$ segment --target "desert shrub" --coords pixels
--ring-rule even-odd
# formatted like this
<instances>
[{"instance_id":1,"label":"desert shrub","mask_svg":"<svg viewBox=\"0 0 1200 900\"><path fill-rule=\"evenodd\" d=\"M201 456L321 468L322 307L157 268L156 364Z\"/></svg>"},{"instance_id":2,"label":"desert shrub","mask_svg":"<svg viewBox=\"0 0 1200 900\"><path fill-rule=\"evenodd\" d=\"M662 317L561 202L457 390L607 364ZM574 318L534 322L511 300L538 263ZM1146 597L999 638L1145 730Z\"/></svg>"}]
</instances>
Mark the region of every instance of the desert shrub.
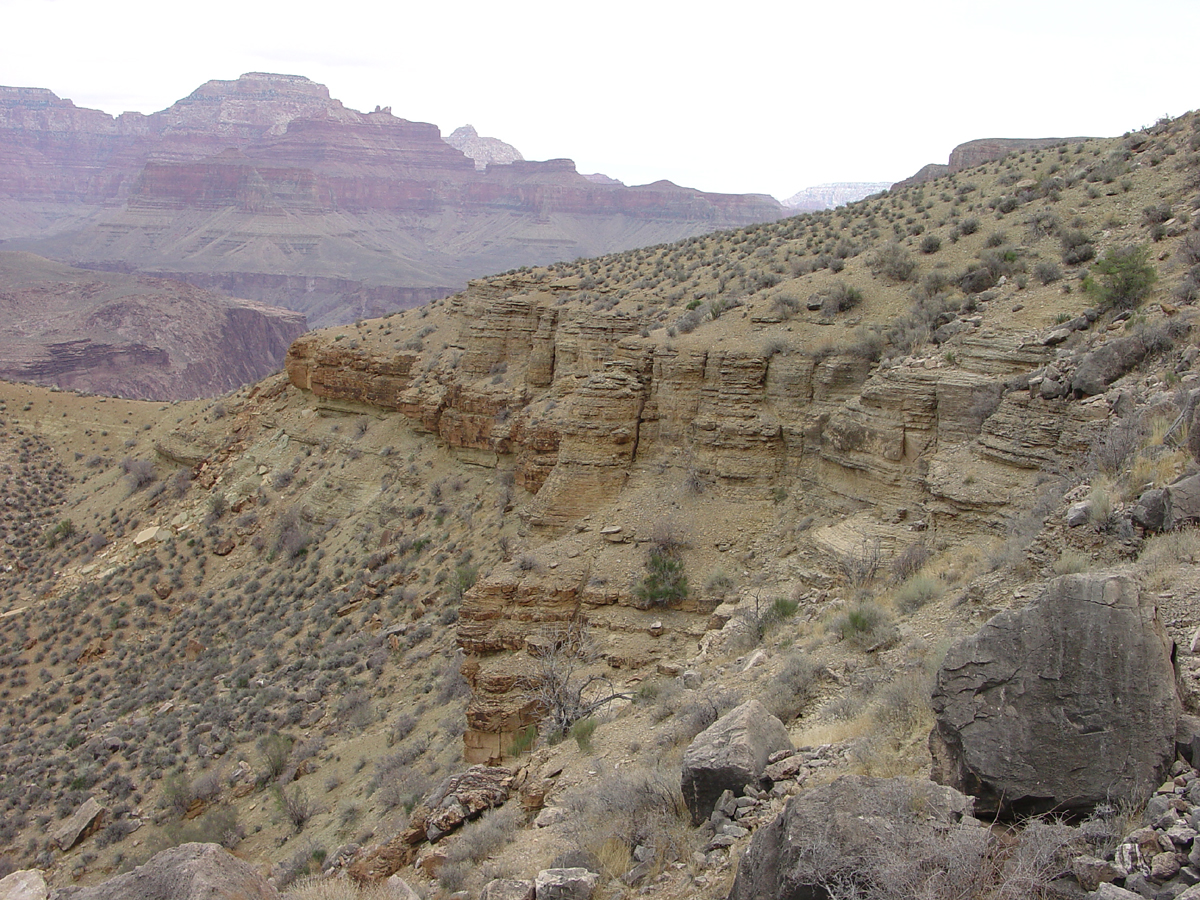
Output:
<instances>
[{"instance_id":1,"label":"desert shrub","mask_svg":"<svg viewBox=\"0 0 1200 900\"><path fill-rule=\"evenodd\" d=\"M872 582L878 573L881 562L880 544L878 540L864 539L858 548L841 553L838 560L839 569L849 584L854 587L862 587Z\"/></svg>"},{"instance_id":2,"label":"desert shrub","mask_svg":"<svg viewBox=\"0 0 1200 900\"><path fill-rule=\"evenodd\" d=\"M834 618L831 624L832 630L839 634L844 640L861 649L867 649L878 645L892 633L893 625L891 617L883 607L873 600L865 599L857 602Z\"/></svg>"},{"instance_id":3,"label":"desert shrub","mask_svg":"<svg viewBox=\"0 0 1200 900\"><path fill-rule=\"evenodd\" d=\"M149 459L136 459L127 456L122 461L121 466L125 474L125 480L130 493L136 492L154 481L156 476L153 464Z\"/></svg>"},{"instance_id":4,"label":"desert shrub","mask_svg":"<svg viewBox=\"0 0 1200 900\"><path fill-rule=\"evenodd\" d=\"M735 580L723 570L718 569L711 573L705 582L705 591L708 596L716 598L723 598L735 588L736 584Z\"/></svg>"},{"instance_id":5,"label":"desert shrub","mask_svg":"<svg viewBox=\"0 0 1200 900\"><path fill-rule=\"evenodd\" d=\"M1034 274L1044 286L1062 279L1062 270L1058 264L1049 260L1042 260L1035 264L1034 269Z\"/></svg>"},{"instance_id":6,"label":"desert shrub","mask_svg":"<svg viewBox=\"0 0 1200 900\"><path fill-rule=\"evenodd\" d=\"M1087 554L1073 550L1067 549L1062 551L1058 559L1054 562L1052 569L1055 575L1075 574L1087 571L1091 566L1091 559Z\"/></svg>"},{"instance_id":7,"label":"desert shrub","mask_svg":"<svg viewBox=\"0 0 1200 900\"><path fill-rule=\"evenodd\" d=\"M580 751L589 754L593 752L592 738L597 724L594 718L589 717L578 720L571 725L568 732L570 737L575 741Z\"/></svg>"},{"instance_id":8,"label":"desert shrub","mask_svg":"<svg viewBox=\"0 0 1200 900\"><path fill-rule=\"evenodd\" d=\"M264 765L264 778L269 781L277 781L286 768L290 758L294 739L290 736L276 731L261 738L258 745Z\"/></svg>"},{"instance_id":9,"label":"desert shrub","mask_svg":"<svg viewBox=\"0 0 1200 900\"><path fill-rule=\"evenodd\" d=\"M961 221L958 226L958 231L963 235L971 235L976 233L980 227L980 222L978 218L972 216Z\"/></svg>"},{"instance_id":10,"label":"desert shrub","mask_svg":"<svg viewBox=\"0 0 1200 900\"><path fill-rule=\"evenodd\" d=\"M762 703L777 717L786 724L796 718L817 692L819 667L810 659L800 652L792 652L787 658L779 673L769 685Z\"/></svg>"},{"instance_id":11,"label":"desert shrub","mask_svg":"<svg viewBox=\"0 0 1200 900\"><path fill-rule=\"evenodd\" d=\"M856 288L848 286L839 280L824 292L820 310L823 315L829 316L852 309L862 302L863 294Z\"/></svg>"},{"instance_id":12,"label":"desert shrub","mask_svg":"<svg viewBox=\"0 0 1200 900\"><path fill-rule=\"evenodd\" d=\"M891 575L893 580L898 583L905 581L918 572L928 561L930 555L928 547L924 541L920 540L908 546L894 557L891 566Z\"/></svg>"},{"instance_id":13,"label":"desert shrub","mask_svg":"<svg viewBox=\"0 0 1200 900\"><path fill-rule=\"evenodd\" d=\"M867 262L873 274L880 275L892 281L901 282L909 281L914 275L916 271L916 263L907 249L897 242L893 241L886 244L874 251L868 258Z\"/></svg>"},{"instance_id":14,"label":"desert shrub","mask_svg":"<svg viewBox=\"0 0 1200 900\"><path fill-rule=\"evenodd\" d=\"M270 553L272 558L279 557L288 562L306 554L312 538L299 510L294 507L288 507L276 519Z\"/></svg>"},{"instance_id":15,"label":"desert shrub","mask_svg":"<svg viewBox=\"0 0 1200 900\"><path fill-rule=\"evenodd\" d=\"M1129 246L1111 249L1093 266L1083 288L1095 297L1105 308L1128 309L1135 307L1148 296L1157 278L1157 270L1148 262L1149 250L1146 246Z\"/></svg>"},{"instance_id":16,"label":"desert shrub","mask_svg":"<svg viewBox=\"0 0 1200 900\"><path fill-rule=\"evenodd\" d=\"M928 255L938 252L941 248L941 239L937 236L933 234L928 234L920 241L919 248L922 253Z\"/></svg>"},{"instance_id":17,"label":"desert shrub","mask_svg":"<svg viewBox=\"0 0 1200 900\"><path fill-rule=\"evenodd\" d=\"M900 611L906 614L912 613L941 596L943 587L940 581L934 576L916 574L903 583L896 593L896 604Z\"/></svg>"},{"instance_id":18,"label":"desert shrub","mask_svg":"<svg viewBox=\"0 0 1200 900\"><path fill-rule=\"evenodd\" d=\"M304 790L300 786L295 786L289 791L281 788L278 790L277 801L285 817L291 824L296 833L300 833L306 824L316 811L315 805Z\"/></svg>"},{"instance_id":19,"label":"desert shrub","mask_svg":"<svg viewBox=\"0 0 1200 900\"><path fill-rule=\"evenodd\" d=\"M1087 234L1080 229L1070 229L1061 233L1060 238L1063 261L1068 265L1079 265L1094 258L1095 254L1095 249Z\"/></svg>"},{"instance_id":20,"label":"desert shrub","mask_svg":"<svg viewBox=\"0 0 1200 900\"><path fill-rule=\"evenodd\" d=\"M571 834L577 853L599 865L602 875L617 879L630 868L632 853L637 846L653 847L656 852L655 864L661 867L682 857L688 852L687 835L687 810L684 803L677 771L665 765L652 767L637 763L605 774L565 798L565 805L573 812Z\"/></svg>"},{"instance_id":21,"label":"desert shrub","mask_svg":"<svg viewBox=\"0 0 1200 900\"><path fill-rule=\"evenodd\" d=\"M764 600L757 592L749 603L737 611L739 629L751 646L757 646L775 626L794 615L799 606L797 601L784 597L777 597L769 601Z\"/></svg>"}]
</instances>

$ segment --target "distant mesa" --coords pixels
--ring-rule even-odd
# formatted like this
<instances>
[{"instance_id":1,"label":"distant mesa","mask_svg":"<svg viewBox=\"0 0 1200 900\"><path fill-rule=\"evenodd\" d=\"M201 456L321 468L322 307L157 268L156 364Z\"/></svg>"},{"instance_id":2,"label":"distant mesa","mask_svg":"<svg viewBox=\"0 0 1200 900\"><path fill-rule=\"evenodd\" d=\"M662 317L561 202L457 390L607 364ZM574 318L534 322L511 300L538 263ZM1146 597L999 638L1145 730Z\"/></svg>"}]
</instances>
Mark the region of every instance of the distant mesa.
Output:
<instances>
[{"instance_id":1,"label":"distant mesa","mask_svg":"<svg viewBox=\"0 0 1200 900\"><path fill-rule=\"evenodd\" d=\"M947 164L930 163L913 175L894 184L891 188L903 188L920 184L1001 158L1013 152L1022 152L1041 149L1067 143L1074 143L1091 139L1086 137L1071 137L1067 138L990 138L973 140L959 145L952 150Z\"/></svg>"},{"instance_id":2,"label":"distant mesa","mask_svg":"<svg viewBox=\"0 0 1200 900\"><path fill-rule=\"evenodd\" d=\"M506 165L525 158L516 148L509 144L496 138L479 136L475 128L468 124L455 129L444 141L474 160L476 171L483 171L490 165Z\"/></svg>"},{"instance_id":3,"label":"distant mesa","mask_svg":"<svg viewBox=\"0 0 1200 900\"><path fill-rule=\"evenodd\" d=\"M627 187L613 180L584 177L569 159L530 162L509 145L464 126L443 140L438 126L396 118L387 107L360 114L330 96L326 87L301 76L250 73L232 81L209 81L171 107L152 114L126 113L114 118L99 110L83 109L43 88L0 87L0 250L28 251L72 265L153 275L297 311L315 328L376 316L455 293L472 277L673 241L712 231L779 219L786 211L772 198L651 185Z\"/></svg>"},{"instance_id":4,"label":"distant mesa","mask_svg":"<svg viewBox=\"0 0 1200 900\"><path fill-rule=\"evenodd\" d=\"M787 209L799 212L809 212L835 208L889 189L891 183L861 182L848 183L841 182L817 185L805 188L781 202Z\"/></svg>"}]
</instances>

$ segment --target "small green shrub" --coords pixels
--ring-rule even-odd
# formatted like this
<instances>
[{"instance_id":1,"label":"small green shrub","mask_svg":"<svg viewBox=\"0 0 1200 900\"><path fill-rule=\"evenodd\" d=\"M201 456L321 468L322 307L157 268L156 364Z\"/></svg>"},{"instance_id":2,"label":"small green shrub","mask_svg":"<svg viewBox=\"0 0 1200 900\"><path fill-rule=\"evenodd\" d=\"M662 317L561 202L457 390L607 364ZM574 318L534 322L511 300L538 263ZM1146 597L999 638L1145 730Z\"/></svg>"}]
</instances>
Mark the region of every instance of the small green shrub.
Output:
<instances>
[{"instance_id":1,"label":"small green shrub","mask_svg":"<svg viewBox=\"0 0 1200 900\"><path fill-rule=\"evenodd\" d=\"M647 574L635 590L635 596L644 608L664 605L686 599L688 595L688 586L683 564L677 553L668 548L657 546L650 550L647 562Z\"/></svg>"},{"instance_id":2,"label":"small green shrub","mask_svg":"<svg viewBox=\"0 0 1200 900\"><path fill-rule=\"evenodd\" d=\"M892 632L892 619L885 609L876 602L868 599L856 603L833 620L832 627L844 640L861 649L866 649L878 645Z\"/></svg>"},{"instance_id":3,"label":"small green shrub","mask_svg":"<svg viewBox=\"0 0 1200 900\"><path fill-rule=\"evenodd\" d=\"M535 743L538 735L536 726L531 724L517 731L506 750L506 755L511 756L518 756L530 750Z\"/></svg>"},{"instance_id":4,"label":"small green shrub","mask_svg":"<svg viewBox=\"0 0 1200 900\"><path fill-rule=\"evenodd\" d=\"M1131 309L1140 304L1149 294L1157 278L1157 270L1148 262L1149 247L1128 245L1124 247L1111 249L1094 265L1084 284L1084 289L1108 309Z\"/></svg>"},{"instance_id":5,"label":"small green shrub","mask_svg":"<svg viewBox=\"0 0 1200 900\"><path fill-rule=\"evenodd\" d=\"M593 752L592 737L597 724L595 719L590 717L578 720L571 725L569 731L570 738L574 739L580 751L589 754Z\"/></svg>"}]
</instances>

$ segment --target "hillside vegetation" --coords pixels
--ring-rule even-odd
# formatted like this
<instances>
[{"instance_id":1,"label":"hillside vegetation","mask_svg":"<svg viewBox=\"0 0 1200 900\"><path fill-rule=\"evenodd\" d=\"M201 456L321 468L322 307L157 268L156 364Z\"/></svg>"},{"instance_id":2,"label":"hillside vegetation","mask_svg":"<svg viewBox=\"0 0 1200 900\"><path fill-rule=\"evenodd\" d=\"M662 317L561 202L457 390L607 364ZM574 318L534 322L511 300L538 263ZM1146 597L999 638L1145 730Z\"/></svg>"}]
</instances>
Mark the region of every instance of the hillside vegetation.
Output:
<instances>
[{"instance_id":1,"label":"hillside vegetation","mask_svg":"<svg viewBox=\"0 0 1200 900\"><path fill-rule=\"evenodd\" d=\"M1137 575L1176 642L1184 705L1196 707L1194 529L1147 535L1129 517L1139 495L1196 470L1194 304L1200 293L1200 117L1190 114L1126 136L1044 148L828 211L624 253L495 275L428 307L306 335L292 346L286 371L213 402L146 404L0 384L0 455L5 543L0 576L0 845L6 867L40 866L59 885L96 882L188 839L223 842L299 896L355 896L354 882L308 883L305 876L343 874L406 829L432 788L478 761L511 770L510 799L430 846L421 834L393 858L407 882L431 898L577 863L600 873L604 896L719 897L729 890L747 835L723 844L689 824L679 791L680 758L693 737L742 700L758 699L785 724L807 767L743 820L748 831L768 821L787 797L845 774L928 774L929 681L950 644L1001 610L1025 604L1053 574L1119 566ZM89 796L109 810L92 833L65 851L52 838ZM1086 523L1068 527L1067 508L1087 499Z\"/></svg>"}]
</instances>

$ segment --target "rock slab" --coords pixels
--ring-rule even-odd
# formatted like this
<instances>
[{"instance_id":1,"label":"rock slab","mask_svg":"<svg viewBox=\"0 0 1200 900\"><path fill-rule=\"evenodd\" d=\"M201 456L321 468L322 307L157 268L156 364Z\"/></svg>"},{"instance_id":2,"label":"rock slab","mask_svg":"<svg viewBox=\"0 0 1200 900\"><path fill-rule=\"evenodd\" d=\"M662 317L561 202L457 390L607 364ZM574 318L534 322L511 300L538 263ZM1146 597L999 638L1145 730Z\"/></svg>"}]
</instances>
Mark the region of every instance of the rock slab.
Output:
<instances>
[{"instance_id":1,"label":"rock slab","mask_svg":"<svg viewBox=\"0 0 1200 900\"><path fill-rule=\"evenodd\" d=\"M41 871L34 869L29 870L21 870L11 873L0 880L0 900L47 900L48 889Z\"/></svg>"},{"instance_id":2,"label":"rock slab","mask_svg":"<svg viewBox=\"0 0 1200 900\"><path fill-rule=\"evenodd\" d=\"M217 844L189 843L158 853L142 866L97 885L83 888L67 888L53 893L52 900L277 900L279 894L250 864L239 859Z\"/></svg>"},{"instance_id":3,"label":"rock slab","mask_svg":"<svg viewBox=\"0 0 1200 900\"><path fill-rule=\"evenodd\" d=\"M750 700L727 713L694 739L684 754L682 773L682 791L694 825L700 825L709 817L723 792L729 790L736 796L741 796L747 784L757 784L773 753L791 749L791 743L784 725L756 700Z\"/></svg>"},{"instance_id":4,"label":"rock slab","mask_svg":"<svg viewBox=\"0 0 1200 900\"><path fill-rule=\"evenodd\" d=\"M599 875L581 867L557 868L543 870L536 876L534 888L535 895L538 900L590 900L599 880Z\"/></svg>"},{"instance_id":5,"label":"rock slab","mask_svg":"<svg viewBox=\"0 0 1200 900\"><path fill-rule=\"evenodd\" d=\"M1142 801L1161 784L1175 756L1175 732L1181 710L1172 663L1172 647L1152 602L1140 596L1134 580L1121 574L1090 573L1063 576L1051 582L1041 597L1025 609L997 614L977 634L952 646L939 672L932 699L936 723L930 738L934 780L975 796L981 817L1021 817L1055 811L1085 815L1101 802Z\"/></svg>"}]
</instances>

